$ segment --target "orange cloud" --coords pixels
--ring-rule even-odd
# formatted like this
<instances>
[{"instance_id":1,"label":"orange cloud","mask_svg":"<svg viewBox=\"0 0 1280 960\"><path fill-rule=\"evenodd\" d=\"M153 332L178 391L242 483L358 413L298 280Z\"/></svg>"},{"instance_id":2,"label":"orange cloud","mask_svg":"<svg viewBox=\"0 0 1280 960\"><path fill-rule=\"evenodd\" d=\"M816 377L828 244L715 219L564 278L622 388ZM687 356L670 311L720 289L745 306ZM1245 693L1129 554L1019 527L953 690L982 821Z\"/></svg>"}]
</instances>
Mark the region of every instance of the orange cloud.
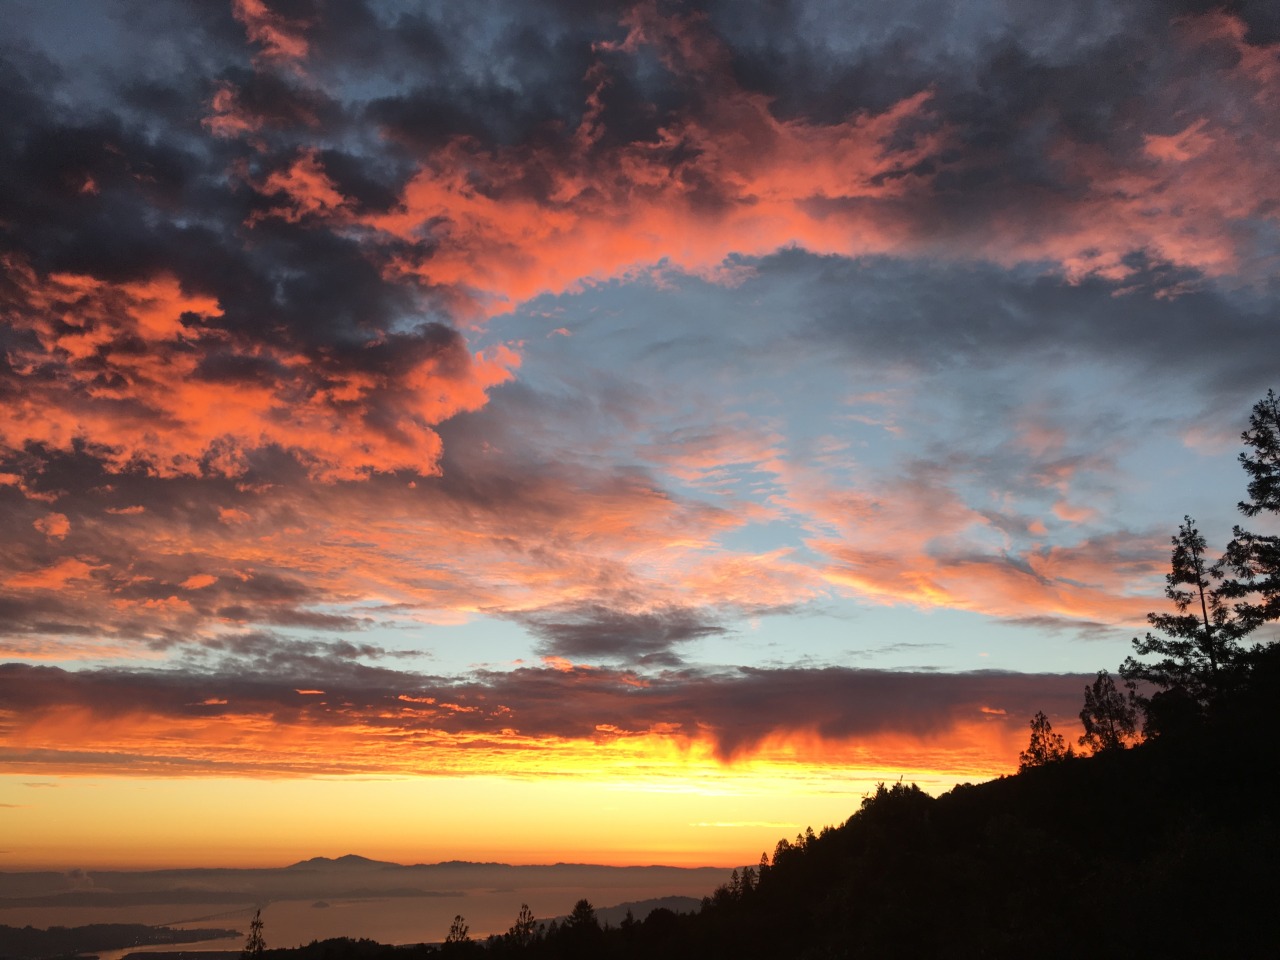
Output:
<instances>
[{"instance_id":1,"label":"orange cloud","mask_svg":"<svg viewBox=\"0 0 1280 960\"><path fill-rule=\"evenodd\" d=\"M11 576L6 580L6 586L16 589L65 589L75 581L88 580L93 572L101 567L75 557L64 557L47 567Z\"/></svg>"},{"instance_id":2,"label":"orange cloud","mask_svg":"<svg viewBox=\"0 0 1280 960\"><path fill-rule=\"evenodd\" d=\"M58 513L51 513L35 520L32 525L51 540L64 540L71 528L70 522L64 514Z\"/></svg>"},{"instance_id":3,"label":"orange cloud","mask_svg":"<svg viewBox=\"0 0 1280 960\"><path fill-rule=\"evenodd\" d=\"M1072 504L1065 500L1059 500L1052 506L1052 511L1055 516L1064 521L1077 524L1088 522L1097 518L1099 514L1096 509L1088 506Z\"/></svg>"},{"instance_id":4,"label":"orange cloud","mask_svg":"<svg viewBox=\"0 0 1280 960\"><path fill-rule=\"evenodd\" d=\"M1141 157L1119 156L1104 145L1061 138L1050 147L1050 161L1071 189L1029 187L1009 201L994 197L980 229L938 233L933 180L943 168L990 161L952 151L957 133L933 112L931 91L923 90L878 113L862 112L835 124L775 117L769 98L742 89L733 79L726 48L698 15L663 17L653 4L639 4L623 21L630 28L625 42L596 47L619 55L652 49L681 81L702 92L695 105L670 119L654 140L613 144L604 138L598 93L607 78L602 62L592 68L585 112L577 129L562 147L489 147L461 137L432 152L404 189L398 209L358 219L396 240L430 240L428 254L398 254L387 274L453 288L471 297L457 304L472 320L506 310L541 293L571 291L592 280L632 276L661 263L721 281L727 256L761 256L792 245L831 254L905 253L988 258L1000 264L1053 261L1072 280L1094 275L1119 281L1134 273L1128 257L1137 252L1219 276L1241 271L1253 276L1248 234L1239 224L1280 217L1280 186L1250 171L1266 170L1277 122L1264 105L1280 101L1280 81L1271 67L1277 50L1244 43L1242 23L1222 14L1187 20L1179 32L1185 58L1197 58L1208 43L1230 43L1240 55L1239 65L1218 78L1241 109L1193 118L1176 134L1145 133ZM340 207L340 198L313 184L285 216ZM533 170L542 187L528 187Z\"/></svg>"},{"instance_id":5,"label":"orange cloud","mask_svg":"<svg viewBox=\"0 0 1280 960\"><path fill-rule=\"evenodd\" d=\"M1189 63L1208 63L1214 49L1230 48L1235 66L1211 72L1216 95L1212 112L1186 117L1180 130L1171 134L1144 133L1144 163L1108 154L1100 145L1062 140L1052 149L1052 158L1080 190L1079 200L1051 205L1053 229L1013 233L1006 228L996 242L1007 244L1013 257L1053 259L1061 263L1069 276L1079 278L1094 274L1122 281L1134 271L1123 259L1128 251L1145 251L1153 258L1196 268L1212 276L1242 274L1255 282L1261 278L1246 224L1276 220L1280 209L1280 186L1266 173L1277 132L1275 104L1280 101L1280 73L1275 68L1280 45L1246 44L1244 23L1221 12L1182 20L1175 31L1176 55ZM1011 259L989 250L1001 262ZM1037 222L1045 223L1043 209Z\"/></svg>"},{"instance_id":6,"label":"orange cloud","mask_svg":"<svg viewBox=\"0 0 1280 960\"><path fill-rule=\"evenodd\" d=\"M265 196L282 195L288 203L273 209L269 214L255 214L250 220L250 225L268 215L279 217L289 222L297 222L308 216L330 216L342 213L349 203L323 169L316 150L303 150L286 171L272 172L258 188Z\"/></svg>"},{"instance_id":7,"label":"orange cloud","mask_svg":"<svg viewBox=\"0 0 1280 960\"><path fill-rule=\"evenodd\" d=\"M431 238L431 252L424 257L400 256L392 273L471 291L479 315L497 313L538 294L576 289L586 280L625 276L664 261L688 271L718 278L728 254L763 255L792 244L819 252L845 253L896 248L908 238L905 226L875 207L924 187L929 179L917 169L944 149L949 137L933 120L925 90L880 113L863 113L833 125L775 118L767 98L741 89L729 79L723 47L697 17L663 19L647 4L630 14L631 33L620 49L630 51L651 42L686 82L712 87L705 113L674 118L655 141L606 146L599 141L598 116L590 104L565 154L542 154L528 147L490 149L462 137L433 152L402 192L400 208L360 219L394 239ZM548 180L546 187L532 194L523 183L532 168ZM855 205L863 214L840 214L839 204Z\"/></svg>"},{"instance_id":8,"label":"orange cloud","mask_svg":"<svg viewBox=\"0 0 1280 960\"><path fill-rule=\"evenodd\" d=\"M673 622L677 641L742 610L755 611L819 595L825 588L813 572L785 551L745 553L720 547L720 538L745 522L735 511L672 497L642 475L588 469L505 466L492 475L457 464L472 479L461 489L447 477L426 479L411 487L388 479L359 484L291 483L188 497L162 477L145 483L155 506L144 513L96 512L76 529L98 547L100 575L85 580L86 567L36 568L39 556L15 557L17 584L61 586L57 595L44 598L69 622L93 623L103 632L122 631L148 643L167 635L188 643L219 638L231 623L291 623L329 629L358 629L352 615L310 612L311 606L361 603L366 615L382 622L463 622L471 616L578 616L573 611L607 610L637 631L647 624Z\"/></svg>"},{"instance_id":9,"label":"orange cloud","mask_svg":"<svg viewBox=\"0 0 1280 960\"><path fill-rule=\"evenodd\" d=\"M607 776L630 772L659 777L722 769L727 765L753 772L794 768L894 768L988 777L1011 769L1026 738L1025 713L1032 698L1058 721L1074 712L1081 677L866 675L845 671L761 671L744 679L699 678L626 688L614 672L585 669L522 671L514 678L495 678L495 687L457 686L458 702L394 695L394 691L324 691L268 682L241 684L224 678L112 674L83 677L53 668L7 667L0 671L0 684L27 683L11 700L22 709L0 710L0 764L15 771L59 763L66 772L95 772L99 764L116 763L116 773L307 775L331 773L400 773ZM512 699L512 707L491 703L490 694ZM992 695L1003 698L1004 706L988 706ZM859 692L866 702L850 703L849 694Z\"/></svg>"},{"instance_id":10,"label":"orange cloud","mask_svg":"<svg viewBox=\"0 0 1280 960\"><path fill-rule=\"evenodd\" d=\"M29 374L0 427L0 442L17 450L30 442L63 449L82 439L106 449L115 469L140 461L161 475L240 474L251 451L273 445L295 453L313 476L327 481L358 479L376 471L410 470L434 474L442 448L434 426L458 413L483 407L489 388L510 379L520 357L501 344L487 354L468 355L457 336L445 330L417 339L403 335L368 339L352 361L331 350L306 354L260 342L240 342L215 327L222 310L214 298L186 292L174 277L163 274L148 282L112 283L81 275L38 276L22 263L8 262L23 295L13 322L36 336L39 350L15 353L17 371ZM270 371L252 380L221 378L203 372L206 357ZM365 362L360 354L387 357L382 366Z\"/></svg>"},{"instance_id":11,"label":"orange cloud","mask_svg":"<svg viewBox=\"0 0 1280 960\"><path fill-rule=\"evenodd\" d=\"M274 60L294 61L306 58L308 51L308 44L302 32L305 25L287 19L269 8L264 0L233 0L233 14L245 27L249 39L263 47L263 57Z\"/></svg>"}]
</instances>

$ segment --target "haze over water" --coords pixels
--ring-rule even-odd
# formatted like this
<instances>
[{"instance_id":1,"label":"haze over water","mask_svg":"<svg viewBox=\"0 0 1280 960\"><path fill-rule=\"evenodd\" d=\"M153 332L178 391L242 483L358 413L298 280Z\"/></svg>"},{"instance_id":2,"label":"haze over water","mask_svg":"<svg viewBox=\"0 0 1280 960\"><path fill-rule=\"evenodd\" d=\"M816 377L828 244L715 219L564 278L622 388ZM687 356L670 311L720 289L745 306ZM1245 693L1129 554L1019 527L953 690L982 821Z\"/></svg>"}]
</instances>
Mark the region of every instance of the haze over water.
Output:
<instances>
[{"instance_id":1,"label":"haze over water","mask_svg":"<svg viewBox=\"0 0 1280 960\"><path fill-rule=\"evenodd\" d=\"M514 868L502 865L454 864L418 868L330 861L316 869L296 867L277 870L227 871L106 872L82 877L80 895L115 900L117 905L28 905L0 908L0 925L77 926L95 923L139 923L191 929L225 928L240 930L240 935L225 940L203 941L180 949L241 949L254 911L260 907L268 946L286 947L334 937L367 938L390 944L441 941L456 914L464 915L474 938L506 931L514 921L522 903L527 903L541 921L568 914L583 896L602 909L623 903L678 896L700 899L728 879L729 870L574 866ZM28 897L37 884L28 878L0 874L0 894L12 899L20 883ZM210 902L199 902L194 891L209 890ZM46 888L58 885L56 875L43 881ZM40 898L53 904L58 893ZM148 950L179 949L166 944Z\"/></svg>"}]
</instances>

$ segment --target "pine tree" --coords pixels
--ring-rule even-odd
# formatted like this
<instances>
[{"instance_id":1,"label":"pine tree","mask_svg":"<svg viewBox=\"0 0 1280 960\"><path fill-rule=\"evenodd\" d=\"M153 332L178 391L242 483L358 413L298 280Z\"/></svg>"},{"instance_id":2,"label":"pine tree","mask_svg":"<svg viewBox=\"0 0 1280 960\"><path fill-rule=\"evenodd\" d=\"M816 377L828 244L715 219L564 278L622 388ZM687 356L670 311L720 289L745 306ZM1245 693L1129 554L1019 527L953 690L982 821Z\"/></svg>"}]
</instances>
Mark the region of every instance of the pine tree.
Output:
<instances>
[{"instance_id":1,"label":"pine tree","mask_svg":"<svg viewBox=\"0 0 1280 960\"><path fill-rule=\"evenodd\" d=\"M584 898L577 901L571 913L565 921L565 927L574 930L599 930L599 923L594 908L590 901Z\"/></svg>"},{"instance_id":2,"label":"pine tree","mask_svg":"<svg viewBox=\"0 0 1280 960\"><path fill-rule=\"evenodd\" d=\"M1038 712L1030 722L1031 734L1028 748L1020 753L1019 772L1057 762L1072 756L1072 752L1065 742L1063 736L1054 732L1050 722L1043 712Z\"/></svg>"},{"instance_id":3,"label":"pine tree","mask_svg":"<svg viewBox=\"0 0 1280 960\"><path fill-rule=\"evenodd\" d=\"M1158 657L1154 662L1129 656L1121 666L1121 675L1130 683L1141 681L1155 685L1162 691L1177 691L1178 695L1207 707L1221 692L1228 672L1238 653L1238 639L1252 628L1242 622L1235 609L1227 603L1223 591L1212 582L1218 576L1206 561L1206 542L1190 517L1185 517L1177 535L1172 538L1171 570L1166 576L1166 595L1177 609L1177 613L1150 613L1147 620L1164 635L1147 633L1145 638L1132 640L1137 657ZM1145 708L1150 699L1139 697Z\"/></svg>"},{"instance_id":4,"label":"pine tree","mask_svg":"<svg viewBox=\"0 0 1280 960\"><path fill-rule=\"evenodd\" d=\"M1081 746L1087 746L1095 754L1112 750L1123 749L1135 735L1137 726L1135 704L1136 696L1131 685L1128 698L1116 686L1108 671L1101 670L1092 684L1085 687L1083 707L1079 714L1085 733L1077 740Z\"/></svg>"},{"instance_id":5,"label":"pine tree","mask_svg":"<svg viewBox=\"0 0 1280 960\"><path fill-rule=\"evenodd\" d=\"M1224 578L1219 590L1222 596L1234 600L1234 611L1240 623L1242 635L1269 621L1280 619L1280 536L1252 533L1237 525L1233 531L1233 537L1214 571ZM1256 404L1251 412L1249 428L1240 437L1249 449L1239 455L1240 462L1249 476L1248 499L1238 503L1238 509L1247 517L1255 517L1264 512L1280 513L1280 400L1272 389Z\"/></svg>"},{"instance_id":6,"label":"pine tree","mask_svg":"<svg viewBox=\"0 0 1280 960\"><path fill-rule=\"evenodd\" d=\"M587 899L579 899L560 929L560 951L558 955L575 960L593 960L600 955L600 944L604 935L592 905Z\"/></svg>"}]
</instances>

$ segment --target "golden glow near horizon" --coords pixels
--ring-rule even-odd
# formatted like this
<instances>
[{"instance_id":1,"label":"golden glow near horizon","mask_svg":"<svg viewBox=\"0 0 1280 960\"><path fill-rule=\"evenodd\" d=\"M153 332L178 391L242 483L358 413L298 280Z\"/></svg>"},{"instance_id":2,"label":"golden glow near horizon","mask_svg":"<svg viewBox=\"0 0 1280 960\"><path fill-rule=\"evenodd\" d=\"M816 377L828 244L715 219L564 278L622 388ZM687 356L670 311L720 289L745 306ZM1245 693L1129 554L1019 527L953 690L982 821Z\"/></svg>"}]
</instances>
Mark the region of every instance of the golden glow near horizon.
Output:
<instances>
[{"instance_id":1,"label":"golden glow near horizon","mask_svg":"<svg viewBox=\"0 0 1280 960\"><path fill-rule=\"evenodd\" d=\"M685 776L645 780L482 776L251 780L53 777L34 789L14 777L0 778L0 795L17 800L3 812L9 826L4 855L5 869L144 869L193 866L273 867L316 856L336 857L349 853L401 863L429 863L455 859L520 863L576 862L615 865L732 866L755 862L760 853L806 829L842 823L877 783L897 779L891 771L842 771L839 776L771 769L709 777ZM903 777L937 791L967 780L909 770Z\"/></svg>"},{"instance_id":2,"label":"golden glow near horizon","mask_svg":"<svg viewBox=\"0 0 1280 960\"><path fill-rule=\"evenodd\" d=\"M585 862L619 865L742 865L806 828L843 823L876 784L901 778L936 793L1010 768L1008 728L977 723L928 745L909 739L844 745L792 738L776 740L733 762L719 761L706 743L677 746L668 738L638 738L607 744L560 744L555 756L493 765L523 771L518 777L485 773L484 765L449 776L387 774L274 777L49 775L39 765L0 778L0 816L8 825L4 862L11 868L149 868L187 866L277 866L318 855L337 856L347 853L404 863L461 859L520 863Z\"/></svg>"}]
</instances>

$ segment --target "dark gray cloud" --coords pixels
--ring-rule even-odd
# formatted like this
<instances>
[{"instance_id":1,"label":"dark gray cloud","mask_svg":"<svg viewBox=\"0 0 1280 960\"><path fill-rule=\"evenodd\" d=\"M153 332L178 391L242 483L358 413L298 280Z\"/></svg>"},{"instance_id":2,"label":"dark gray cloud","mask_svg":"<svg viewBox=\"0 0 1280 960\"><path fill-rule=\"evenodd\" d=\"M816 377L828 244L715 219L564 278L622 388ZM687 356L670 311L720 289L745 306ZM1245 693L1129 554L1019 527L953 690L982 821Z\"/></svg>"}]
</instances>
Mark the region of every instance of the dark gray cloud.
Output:
<instances>
[{"instance_id":1,"label":"dark gray cloud","mask_svg":"<svg viewBox=\"0 0 1280 960\"><path fill-rule=\"evenodd\" d=\"M735 77L746 87L770 95L780 116L810 116L834 123L861 109L880 110L930 84L958 110L967 103L978 130L994 136L1002 126L1006 134L1038 104L1080 131L1103 137L1117 131L1115 104L1159 77L1160 62L1149 53L1167 40L1171 21L1180 17L1224 12L1243 21L1247 43L1265 45L1280 39L1280 16L1266 0L1221 3L1211 0L1119 3L1097 0L1072 4L975 2L958 7L943 0L911 0L886 9L876 4L799 0L719 1L704 5L713 28L730 48Z\"/></svg>"},{"instance_id":2,"label":"dark gray cloud","mask_svg":"<svg viewBox=\"0 0 1280 960\"><path fill-rule=\"evenodd\" d=\"M741 669L726 673L680 670L643 678L632 672L597 668L547 669L524 668L451 681L342 661L324 673L322 693L298 693L318 678L306 668L310 654L295 657L272 650L266 660L249 659L217 672L78 670L10 664L0 666L0 700L16 719L72 707L108 719L144 712L155 716L228 717L263 714L282 724L305 723L338 729L355 724L373 735L393 738L428 729L470 737L489 733L498 739L554 737L591 740L658 730L679 737L711 736L718 754L727 760L752 749L772 736L798 733L843 740L897 734L924 737L947 734L957 722L996 717L1021 727L1025 718L1040 709L1059 719L1072 716L1088 676L981 672L957 674L896 672L842 668ZM9 750L4 759L21 759Z\"/></svg>"},{"instance_id":3,"label":"dark gray cloud","mask_svg":"<svg viewBox=\"0 0 1280 960\"><path fill-rule=\"evenodd\" d=\"M1269 302L1248 291L1225 291L1190 272L1137 263L1139 273L1120 283L1093 276L1071 284L1035 269L1004 270L991 265L908 261L884 257L852 259L790 250L762 259L755 267L759 274L758 293L766 307L779 311L783 302L802 320L793 333L802 348L816 340L841 351L844 358L907 365L927 374L950 370L988 370L1011 361L1055 363L1083 359L1096 363L1124 363L1139 377L1175 375L1211 396L1228 397L1235 408L1267 386L1275 371L1255 347L1274 321ZM1171 284L1186 282L1192 287L1173 299L1164 293ZM747 281L747 290L757 293L755 281Z\"/></svg>"},{"instance_id":4,"label":"dark gray cloud","mask_svg":"<svg viewBox=\"0 0 1280 960\"><path fill-rule=\"evenodd\" d=\"M543 642L543 653L569 658L595 660L601 658L621 660L643 664L671 666L680 663L676 651L679 645L702 638L726 633L725 628L709 618L707 611L696 608L670 608L641 612L629 612L597 603L574 608L541 610L518 614L513 617Z\"/></svg>"}]
</instances>

